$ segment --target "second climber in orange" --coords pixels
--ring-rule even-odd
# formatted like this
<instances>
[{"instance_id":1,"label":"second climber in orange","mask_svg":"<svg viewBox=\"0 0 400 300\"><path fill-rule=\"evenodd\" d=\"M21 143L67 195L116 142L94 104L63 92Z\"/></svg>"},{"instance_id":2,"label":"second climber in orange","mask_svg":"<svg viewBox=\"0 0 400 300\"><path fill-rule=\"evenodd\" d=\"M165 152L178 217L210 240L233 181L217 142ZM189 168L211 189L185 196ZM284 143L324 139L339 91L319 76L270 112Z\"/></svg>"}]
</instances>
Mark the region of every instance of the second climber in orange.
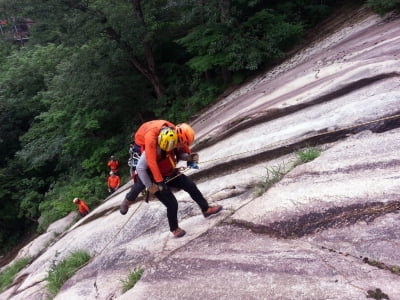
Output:
<instances>
[{"instance_id":1,"label":"second climber in orange","mask_svg":"<svg viewBox=\"0 0 400 300\"><path fill-rule=\"evenodd\" d=\"M86 216L90 211L88 206L87 205L83 200L78 198L74 198L73 201L74 204L78 205L78 209L79 213L81 216L82 217Z\"/></svg>"},{"instance_id":2,"label":"second climber in orange","mask_svg":"<svg viewBox=\"0 0 400 300\"><path fill-rule=\"evenodd\" d=\"M107 165L113 173L118 174L119 161L116 159L114 155L113 155L109 157L111 158L110 159L107 163Z\"/></svg>"},{"instance_id":3,"label":"second climber in orange","mask_svg":"<svg viewBox=\"0 0 400 300\"><path fill-rule=\"evenodd\" d=\"M111 193L112 193L118 189L121 183L120 178L120 177L113 172L111 171L109 174L111 175L108 178L108 192Z\"/></svg>"}]
</instances>

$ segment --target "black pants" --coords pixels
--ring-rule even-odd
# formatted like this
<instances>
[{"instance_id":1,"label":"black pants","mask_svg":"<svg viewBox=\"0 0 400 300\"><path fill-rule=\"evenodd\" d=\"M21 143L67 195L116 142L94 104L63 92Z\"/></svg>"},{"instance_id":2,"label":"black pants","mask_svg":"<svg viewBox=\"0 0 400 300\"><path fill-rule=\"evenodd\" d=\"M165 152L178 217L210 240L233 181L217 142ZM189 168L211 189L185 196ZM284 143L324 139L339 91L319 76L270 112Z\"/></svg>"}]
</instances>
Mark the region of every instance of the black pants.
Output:
<instances>
[{"instance_id":1,"label":"black pants","mask_svg":"<svg viewBox=\"0 0 400 300\"><path fill-rule=\"evenodd\" d=\"M181 189L188 193L194 201L198 204L200 208L203 212L207 210L209 206L207 201L197 187L197 185L193 182L191 178L183 174L181 174L170 181L166 184L171 187Z\"/></svg>"},{"instance_id":2,"label":"black pants","mask_svg":"<svg viewBox=\"0 0 400 300\"><path fill-rule=\"evenodd\" d=\"M199 206L203 212L207 210L209 206L207 201L199 190L196 185L190 178L183 174L181 174L170 181L166 183L170 187L181 189L187 192L191 197ZM178 212L178 201L170 190L155 193L155 196L166 206L167 210L167 216L169 224L170 231L175 231L178 227L178 220L177 216ZM145 188L144 184L141 181L139 177L136 183L135 182L130 191L127 193L126 198L129 201L133 202L138 196Z\"/></svg>"},{"instance_id":3,"label":"black pants","mask_svg":"<svg viewBox=\"0 0 400 300\"><path fill-rule=\"evenodd\" d=\"M199 206L203 212L207 210L209 206L207 201L199 190L194 182L190 178L183 174L181 174L170 181L166 183L170 187L181 189L187 192L191 197ZM173 231L178 228L178 220L177 216L178 210L178 201L170 190L155 193L155 196L166 206L167 210L167 214L170 230Z\"/></svg>"},{"instance_id":4,"label":"black pants","mask_svg":"<svg viewBox=\"0 0 400 300\"><path fill-rule=\"evenodd\" d=\"M137 180L133 185L131 188L131 189L126 195L126 199L131 202L134 202L138 196L145 188L145 186L139 178L137 178Z\"/></svg>"},{"instance_id":5,"label":"black pants","mask_svg":"<svg viewBox=\"0 0 400 300\"><path fill-rule=\"evenodd\" d=\"M118 189L109 187L108 190L108 191L111 195L113 193Z\"/></svg>"}]
</instances>

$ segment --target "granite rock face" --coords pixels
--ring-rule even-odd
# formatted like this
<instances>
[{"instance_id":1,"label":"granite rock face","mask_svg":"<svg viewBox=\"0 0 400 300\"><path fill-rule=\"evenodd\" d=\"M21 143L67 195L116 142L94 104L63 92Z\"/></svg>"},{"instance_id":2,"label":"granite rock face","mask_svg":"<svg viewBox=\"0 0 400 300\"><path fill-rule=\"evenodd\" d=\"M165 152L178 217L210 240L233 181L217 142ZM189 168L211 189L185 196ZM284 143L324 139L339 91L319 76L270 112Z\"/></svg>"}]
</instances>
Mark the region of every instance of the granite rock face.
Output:
<instances>
[{"instance_id":1,"label":"granite rock face","mask_svg":"<svg viewBox=\"0 0 400 300\"><path fill-rule=\"evenodd\" d=\"M43 242L41 251L36 250L42 239L48 243L48 237L39 237L32 252L32 245L20 253L35 256L34 261L19 273L12 286L0 294L0 299L47 299L46 278L50 265L60 261L75 250L87 250L93 258L62 286L55 299L298 299L400 299L400 163L400 19L396 16L378 17L362 10L341 17L340 26L330 34L312 43L278 66L232 93L211 107L191 123L196 131L195 151L200 155L200 170L192 170L184 174L192 177L211 204L221 204L225 209L219 214L206 219L186 192L175 192L178 201L180 226L188 232L183 238L174 239L168 229L165 207L157 201L139 202L131 206L127 215L121 215L117 209L132 183L127 183L120 191L60 235L48 246ZM123 294L121 284L136 268L144 268L144 274L134 287ZM316 148L321 154L312 161L300 164L297 152ZM280 180L267 187L277 174Z\"/></svg>"}]
</instances>

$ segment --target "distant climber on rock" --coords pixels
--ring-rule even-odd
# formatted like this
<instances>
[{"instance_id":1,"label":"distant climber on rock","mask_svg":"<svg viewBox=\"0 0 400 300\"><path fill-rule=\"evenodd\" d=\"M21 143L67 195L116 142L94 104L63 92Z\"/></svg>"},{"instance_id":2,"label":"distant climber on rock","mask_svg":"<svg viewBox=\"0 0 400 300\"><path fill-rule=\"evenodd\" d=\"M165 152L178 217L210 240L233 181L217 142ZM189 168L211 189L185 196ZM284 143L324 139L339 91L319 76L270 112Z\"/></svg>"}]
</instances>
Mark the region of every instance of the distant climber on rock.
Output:
<instances>
[{"instance_id":1,"label":"distant climber on rock","mask_svg":"<svg viewBox=\"0 0 400 300\"><path fill-rule=\"evenodd\" d=\"M115 157L114 155L111 155L109 161L108 160L107 165L114 174L118 174L119 162Z\"/></svg>"},{"instance_id":2,"label":"distant climber on rock","mask_svg":"<svg viewBox=\"0 0 400 300\"><path fill-rule=\"evenodd\" d=\"M90 211L88 206L87 205L83 200L78 198L74 198L72 202L78 206L78 210L81 217L83 217L87 215Z\"/></svg>"},{"instance_id":3,"label":"distant climber on rock","mask_svg":"<svg viewBox=\"0 0 400 300\"><path fill-rule=\"evenodd\" d=\"M222 205L210 206L195 184L190 178L183 174L179 173L179 169L175 167L179 159L198 164L198 153L190 153L189 146L194 141L194 132L190 126L183 130L165 126L159 130L159 133L155 140L156 148L145 148L139 160L137 167L139 187L146 187L149 192L157 197L167 208L167 214L170 230L175 237L180 237L184 236L186 232L178 226L178 220L177 216L178 208L178 203L170 188L184 189L199 206L205 218L222 210ZM155 151L150 156L155 155L156 168L151 169L148 160L149 153L153 150ZM193 134L185 135L190 129ZM156 169L158 173L154 174L152 169ZM178 132L180 132L180 140L178 137ZM122 207L122 203L120 210L123 214Z\"/></svg>"},{"instance_id":4,"label":"distant climber on rock","mask_svg":"<svg viewBox=\"0 0 400 300\"><path fill-rule=\"evenodd\" d=\"M108 174L110 175L108 178L108 191L110 194L114 192L119 188L121 181L120 182L120 177L113 172L112 171Z\"/></svg>"}]
</instances>

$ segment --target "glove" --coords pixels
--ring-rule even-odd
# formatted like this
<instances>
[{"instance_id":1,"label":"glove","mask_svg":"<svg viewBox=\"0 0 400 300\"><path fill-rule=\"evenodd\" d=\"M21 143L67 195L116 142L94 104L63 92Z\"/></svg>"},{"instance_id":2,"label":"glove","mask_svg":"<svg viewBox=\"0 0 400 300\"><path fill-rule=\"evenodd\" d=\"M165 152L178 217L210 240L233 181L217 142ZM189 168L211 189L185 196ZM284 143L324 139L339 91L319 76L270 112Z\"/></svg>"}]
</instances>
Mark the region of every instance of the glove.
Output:
<instances>
[{"instance_id":1,"label":"glove","mask_svg":"<svg viewBox=\"0 0 400 300\"><path fill-rule=\"evenodd\" d=\"M188 156L187 162L192 163L198 164L199 160L199 155L196 153L190 153Z\"/></svg>"},{"instance_id":2,"label":"glove","mask_svg":"<svg viewBox=\"0 0 400 300\"><path fill-rule=\"evenodd\" d=\"M157 183L158 187L158 190L161 192L168 191L169 189L166 183L164 182L159 182L161 183Z\"/></svg>"},{"instance_id":3,"label":"glove","mask_svg":"<svg viewBox=\"0 0 400 300\"><path fill-rule=\"evenodd\" d=\"M152 194L156 194L154 193L166 191L168 190L168 186L163 182L159 182L161 183L153 183L148 189L148 191Z\"/></svg>"},{"instance_id":4,"label":"glove","mask_svg":"<svg viewBox=\"0 0 400 300\"><path fill-rule=\"evenodd\" d=\"M159 186L156 184L154 183L147 189L149 193L154 194L159 191Z\"/></svg>"},{"instance_id":5,"label":"glove","mask_svg":"<svg viewBox=\"0 0 400 300\"><path fill-rule=\"evenodd\" d=\"M190 168L195 169L199 169L199 166L194 162L187 162L187 167Z\"/></svg>"}]
</instances>

